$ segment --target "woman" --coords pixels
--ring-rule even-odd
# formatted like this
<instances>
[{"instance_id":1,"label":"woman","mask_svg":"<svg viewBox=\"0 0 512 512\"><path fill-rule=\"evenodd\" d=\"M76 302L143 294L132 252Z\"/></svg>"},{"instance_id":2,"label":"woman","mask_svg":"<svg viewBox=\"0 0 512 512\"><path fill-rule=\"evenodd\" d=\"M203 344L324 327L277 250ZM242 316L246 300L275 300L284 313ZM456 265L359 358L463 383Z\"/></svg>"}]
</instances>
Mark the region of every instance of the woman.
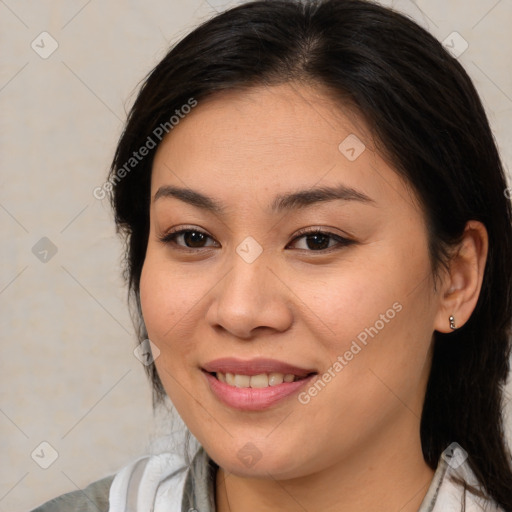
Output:
<instances>
[{"instance_id":1,"label":"woman","mask_svg":"<svg viewBox=\"0 0 512 512\"><path fill-rule=\"evenodd\" d=\"M403 511L512 510L512 459L503 432L502 389L508 374L512 304L512 217L504 173L482 104L466 72L435 38L404 16L364 0L301 2L273 0L247 3L209 20L178 43L148 76L131 111L115 155L109 179L118 230L127 238L126 273L156 405L168 396L201 447L191 461L176 452L140 458L115 475L91 484L84 494L71 493L40 507L37 512L61 510L198 510L202 512L285 510Z\"/></svg>"}]
</instances>

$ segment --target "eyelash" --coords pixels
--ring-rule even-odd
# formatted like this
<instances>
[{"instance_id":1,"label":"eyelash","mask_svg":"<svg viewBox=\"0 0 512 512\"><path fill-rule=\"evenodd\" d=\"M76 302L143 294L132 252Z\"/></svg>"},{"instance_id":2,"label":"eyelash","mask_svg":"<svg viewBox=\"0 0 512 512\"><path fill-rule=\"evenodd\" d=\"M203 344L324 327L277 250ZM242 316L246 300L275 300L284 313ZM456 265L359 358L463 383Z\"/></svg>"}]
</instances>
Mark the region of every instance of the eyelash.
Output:
<instances>
[{"instance_id":1,"label":"eyelash","mask_svg":"<svg viewBox=\"0 0 512 512\"><path fill-rule=\"evenodd\" d=\"M325 253L331 252L333 250L337 250L355 243L355 240L348 239L327 231L319 229L304 228L299 231L291 243L295 242L299 239L307 236L320 235L333 239L339 243L334 246L319 250L303 249L298 249L306 252ZM180 245L176 243L176 238L183 234L192 232L201 234L213 240L207 233L195 228L182 228L182 229L171 232L159 237L160 242L167 244L172 244L187 252L194 252L198 250L207 249L211 247L205 247L193 248Z\"/></svg>"}]
</instances>

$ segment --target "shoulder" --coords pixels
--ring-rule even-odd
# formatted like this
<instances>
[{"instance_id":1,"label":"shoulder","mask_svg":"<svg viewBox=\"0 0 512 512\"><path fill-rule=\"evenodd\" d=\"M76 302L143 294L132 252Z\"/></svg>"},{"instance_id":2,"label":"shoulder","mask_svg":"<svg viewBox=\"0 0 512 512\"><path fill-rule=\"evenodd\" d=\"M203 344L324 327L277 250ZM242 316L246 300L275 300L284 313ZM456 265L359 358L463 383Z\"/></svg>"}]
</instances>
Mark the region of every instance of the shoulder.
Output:
<instances>
[{"instance_id":1,"label":"shoulder","mask_svg":"<svg viewBox=\"0 0 512 512\"><path fill-rule=\"evenodd\" d=\"M142 458L124 467L115 477L110 489L110 507L109 512L123 512L127 510L149 510L171 512L177 512L193 509L209 512L214 511L212 477L214 469L206 452L201 447L191 460L182 454L167 452Z\"/></svg>"},{"instance_id":2,"label":"shoulder","mask_svg":"<svg viewBox=\"0 0 512 512\"><path fill-rule=\"evenodd\" d=\"M108 512L109 508L109 494L111 485L115 475L112 475L93 482L84 489L70 492L57 497L36 508L31 512L72 512L76 511L85 512Z\"/></svg>"},{"instance_id":3,"label":"shoulder","mask_svg":"<svg viewBox=\"0 0 512 512\"><path fill-rule=\"evenodd\" d=\"M149 510L171 512L194 509L206 512L215 511L214 496L215 464L201 447L196 453L191 461L179 454L169 452L141 457L128 464L115 474L94 482L84 489L65 494L45 503L30 512L124 512L128 510Z\"/></svg>"},{"instance_id":4,"label":"shoulder","mask_svg":"<svg viewBox=\"0 0 512 512\"><path fill-rule=\"evenodd\" d=\"M169 452L143 457L129 464L116 474L110 489L110 507L109 512L121 512L127 510L136 510L151 503L154 504L154 510L159 510L159 500L164 499L162 493L165 488L166 492L165 500L171 505L164 510L171 512L181 511L181 507L177 507L182 502L184 486L189 467L181 455Z\"/></svg>"}]
</instances>

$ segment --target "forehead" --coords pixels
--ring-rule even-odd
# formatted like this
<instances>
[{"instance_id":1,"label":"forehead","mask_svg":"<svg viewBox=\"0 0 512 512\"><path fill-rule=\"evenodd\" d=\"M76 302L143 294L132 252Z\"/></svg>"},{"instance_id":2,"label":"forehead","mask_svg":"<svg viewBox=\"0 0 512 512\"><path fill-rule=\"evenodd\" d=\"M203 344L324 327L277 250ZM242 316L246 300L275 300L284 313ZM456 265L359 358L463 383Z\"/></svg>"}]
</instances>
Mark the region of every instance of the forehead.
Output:
<instances>
[{"instance_id":1,"label":"forehead","mask_svg":"<svg viewBox=\"0 0 512 512\"><path fill-rule=\"evenodd\" d=\"M366 125L353 109L346 108L321 89L290 84L225 91L213 95L202 101L173 128L159 146L153 164L151 193L153 198L160 186L171 184L206 192L212 196L228 198L242 195L259 198L291 190L343 184L384 200L395 201L397 195L409 203L413 200L407 187L394 170L374 151L372 138Z\"/></svg>"}]
</instances>

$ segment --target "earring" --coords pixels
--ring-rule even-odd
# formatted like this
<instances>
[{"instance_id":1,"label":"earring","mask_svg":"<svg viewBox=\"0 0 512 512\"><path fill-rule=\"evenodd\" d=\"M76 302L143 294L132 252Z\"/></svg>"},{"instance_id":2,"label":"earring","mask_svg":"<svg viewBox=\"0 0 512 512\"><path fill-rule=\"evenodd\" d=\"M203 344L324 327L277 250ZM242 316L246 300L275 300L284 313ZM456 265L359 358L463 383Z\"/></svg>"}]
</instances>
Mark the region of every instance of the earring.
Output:
<instances>
[{"instance_id":1,"label":"earring","mask_svg":"<svg viewBox=\"0 0 512 512\"><path fill-rule=\"evenodd\" d=\"M454 330L456 329L455 322L454 324L455 320L454 317L451 315L450 314L449 320L450 324L450 328Z\"/></svg>"}]
</instances>

